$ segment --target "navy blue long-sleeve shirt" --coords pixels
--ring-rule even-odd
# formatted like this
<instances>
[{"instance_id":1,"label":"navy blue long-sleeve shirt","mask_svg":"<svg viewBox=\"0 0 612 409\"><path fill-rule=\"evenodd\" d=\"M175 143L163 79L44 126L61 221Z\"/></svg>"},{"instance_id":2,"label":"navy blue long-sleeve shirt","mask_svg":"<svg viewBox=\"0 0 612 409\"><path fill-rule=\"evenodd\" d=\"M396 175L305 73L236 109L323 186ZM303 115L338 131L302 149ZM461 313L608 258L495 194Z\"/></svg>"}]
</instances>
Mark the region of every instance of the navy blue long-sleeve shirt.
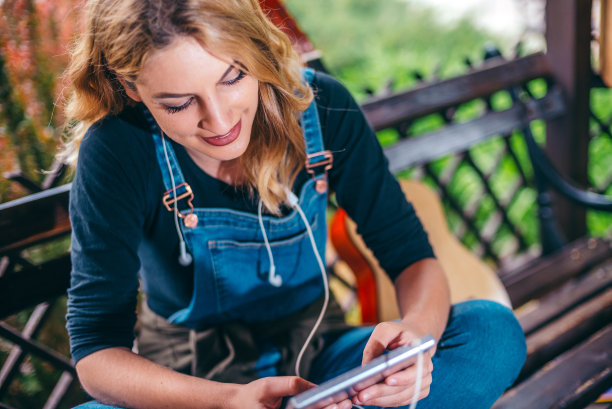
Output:
<instances>
[{"instance_id":1,"label":"navy blue long-sleeve shirt","mask_svg":"<svg viewBox=\"0 0 612 409\"><path fill-rule=\"evenodd\" d=\"M193 287L193 268L178 265L179 242L172 215L162 204L161 198L165 191L150 129L140 107L129 107L117 116L110 116L90 127L81 144L78 163L70 197L70 216L72 224L72 270L67 319L74 362L98 350L119 346L131 348L133 344L137 293L141 282L150 308L164 318L189 305ZM323 136L325 148L334 152L333 168L329 172L330 187L336 194L337 203L357 222L359 232L391 278L396 278L406 267L419 260L433 256L433 251L420 222L388 168L388 163L375 136L358 106L343 86L325 74L317 73L313 85ZM244 192L206 174L191 159L182 146L172 142L182 170L194 193L194 206L204 208L224 208L257 213L257 201ZM294 187L298 189L310 176L302 170Z\"/></svg>"}]
</instances>

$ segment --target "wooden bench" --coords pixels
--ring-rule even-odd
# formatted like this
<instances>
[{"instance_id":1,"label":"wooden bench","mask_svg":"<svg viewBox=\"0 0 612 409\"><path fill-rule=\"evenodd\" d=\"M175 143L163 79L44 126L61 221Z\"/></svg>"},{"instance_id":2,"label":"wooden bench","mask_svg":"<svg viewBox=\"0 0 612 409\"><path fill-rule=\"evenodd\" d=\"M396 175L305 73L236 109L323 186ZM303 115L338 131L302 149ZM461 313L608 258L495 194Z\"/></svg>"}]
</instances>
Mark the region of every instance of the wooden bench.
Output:
<instances>
[{"instance_id":1,"label":"wooden bench","mask_svg":"<svg viewBox=\"0 0 612 409\"><path fill-rule=\"evenodd\" d=\"M472 250L496 268L527 337L528 357L517 383L496 403L495 408L583 408L612 386L612 248L609 240L598 238L584 238L572 243L565 243L556 229L550 193L551 187L571 200L592 209L612 211L612 200L574 187L558 175L535 140L530 126L565 114L565 105L560 89L555 83L543 53L511 61L493 59L477 70L457 78L424 85L403 93L365 103L363 109L376 130L395 129L398 136L397 142L385 148L391 170L401 176L409 168L411 178L423 179L437 192L449 214L461 220L458 230L478 237ZM363 321L372 322L396 317L386 304L394 295L388 280L371 254L365 250L353 226L340 211L331 222L332 240L341 258L347 261L356 275L355 283ZM540 225L540 241L534 245L529 243L517 222L509 217L509 206L528 188L539 205L530 222ZM459 192L453 191L453 173L462 166L471 170L479 184L474 201L462 205ZM516 166L516 176L508 191L496 191L491 182L496 169L506 160ZM416 135L410 133L417 121L432 114L440 116L441 127ZM489 168L478 163L478 150L495 142L499 149ZM454 120L454 113L475 101L482 102L481 112L467 119ZM489 216L483 226L478 226L475 215L484 200L491 202ZM544 95L536 96L529 89L535 79L546 83ZM493 106L492 101L501 93L510 101L503 109ZM496 248L496 234L502 229L509 231L506 243ZM521 163L520 148L526 153L527 163ZM451 260L449 270L459 270L451 264L463 264L458 260ZM408 197L411 188L403 184ZM525 165L532 165L531 172L526 171Z\"/></svg>"},{"instance_id":2,"label":"wooden bench","mask_svg":"<svg viewBox=\"0 0 612 409\"><path fill-rule=\"evenodd\" d=\"M551 75L544 55L537 54L511 61L493 60L463 76L430 84L423 84L409 91L372 100L362 105L368 119L383 138L398 139L384 149L392 171L403 177L422 179L436 189L454 226L453 231L478 257L487 261L498 273L527 335L529 355L519 381L496 404L495 408L583 408L612 385L612 249L608 240L587 237L572 243L564 243L555 233L548 186L556 186L577 200L601 209L611 209L605 198L573 190L540 169L535 173L525 168L530 162L524 143L530 140L529 127L566 113L563 98ZM23 377L23 359L45 361L41 368L54 374L35 371L29 376L51 378L55 385L44 407L50 409L72 404L85 397L79 389L67 352L66 337L51 348L43 342L44 325L54 308L62 313L70 269L68 242L70 227L67 215L69 185L48 189L0 206L0 323L0 337L15 347L3 361L0 376L0 407L27 407L26 396L9 391L15 378ZM513 218L513 204L522 200L521 194L539 202L539 221L545 234L540 242L522 231ZM480 182L475 201L461 202L461 192L453 190L456 183L453 173L470 169L471 176ZM376 308L376 284L372 276L360 275L357 279L363 314L368 314L367 304ZM507 164L517 162L516 178L507 190L499 193L490 182L497 174L490 170ZM478 216L482 202L488 205L490 216L481 226ZM478 150L493 152L486 167L479 164ZM528 92L534 79L546 90L535 96ZM536 167L545 162L533 145L531 151ZM480 113L456 121L457 114L474 111ZM498 97L507 101L502 109L495 105ZM539 223L535 218L529 225Z\"/></svg>"}]
</instances>

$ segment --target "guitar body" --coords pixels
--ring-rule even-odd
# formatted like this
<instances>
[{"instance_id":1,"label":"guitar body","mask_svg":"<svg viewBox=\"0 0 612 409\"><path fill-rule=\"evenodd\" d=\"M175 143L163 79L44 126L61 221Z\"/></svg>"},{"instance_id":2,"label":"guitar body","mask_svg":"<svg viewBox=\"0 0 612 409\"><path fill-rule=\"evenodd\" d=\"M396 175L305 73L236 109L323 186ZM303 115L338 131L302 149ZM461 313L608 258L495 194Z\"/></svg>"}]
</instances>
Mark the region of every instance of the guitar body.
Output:
<instances>
[{"instance_id":1,"label":"guitar body","mask_svg":"<svg viewBox=\"0 0 612 409\"><path fill-rule=\"evenodd\" d=\"M447 276L451 293L451 302L455 303L470 299L480 298L494 300L511 308L510 299L497 274L477 257L463 246L460 242L448 229L440 200L432 190L419 181L403 180L399 183L407 198L412 204L428 235L436 256ZM365 245L361 237L357 232L355 223L340 209L333 218L330 227L330 239L338 254L352 269L356 279L357 295L361 308L363 323L373 323L400 318L395 291L392 282L381 268L373 254Z\"/></svg>"}]
</instances>

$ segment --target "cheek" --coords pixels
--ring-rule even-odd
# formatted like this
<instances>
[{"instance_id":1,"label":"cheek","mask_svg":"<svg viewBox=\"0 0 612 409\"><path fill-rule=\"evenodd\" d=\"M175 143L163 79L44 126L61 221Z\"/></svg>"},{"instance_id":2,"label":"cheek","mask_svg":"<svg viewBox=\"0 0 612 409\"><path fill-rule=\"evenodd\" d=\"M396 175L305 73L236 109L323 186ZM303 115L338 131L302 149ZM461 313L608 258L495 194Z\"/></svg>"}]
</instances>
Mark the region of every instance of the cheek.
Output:
<instances>
[{"instance_id":1,"label":"cheek","mask_svg":"<svg viewBox=\"0 0 612 409\"><path fill-rule=\"evenodd\" d=\"M259 84L257 80L249 78L249 82L245 83L244 89L240 92L242 101L241 100L241 104L247 109L248 109L250 114L253 115L257 109L259 101Z\"/></svg>"},{"instance_id":2,"label":"cheek","mask_svg":"<svg viewBox=\"0 0 612 409\"><path fill-rule=\"evenodd\" d=\"M157 122L160 127L165 133L174 137L180 137L191 134L190 130L191 126L189 125L191 121L183 116L179 117L179 116L173 117L175 116L164 114L159 117L155 118ZM174 115L181 114L179 113Z\"/></svg>"}]
</instances>

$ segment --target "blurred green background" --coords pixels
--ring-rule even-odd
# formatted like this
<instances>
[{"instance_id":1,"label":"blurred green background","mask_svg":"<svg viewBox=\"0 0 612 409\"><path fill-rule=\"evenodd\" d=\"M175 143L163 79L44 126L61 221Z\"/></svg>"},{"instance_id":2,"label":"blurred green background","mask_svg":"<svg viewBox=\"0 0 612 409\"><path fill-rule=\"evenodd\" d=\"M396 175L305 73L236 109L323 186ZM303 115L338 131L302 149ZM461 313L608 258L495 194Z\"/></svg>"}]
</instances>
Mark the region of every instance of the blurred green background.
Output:
<instances>
[{"instance_id":1,"label":"blurred green background","mask_svg":"<svg viewBox=\"0 0 612 409\"><path fill-rule=\"evenodd\" d=\"M363 88L379 90L391 79L394 89L404 89L415 83L413 73L417 71L430 79L434 74L443 78L458 75L466 71L465 59L477 62L481 60L485 44L495 44L505 52L509 52L516 39L486 31L479 27L467 16L448 23L439 17L440 10L426 6L428 2L419 2L400 0L373 1L369 0L308 0L284 0L287 7L314 44L323 54L323 59L330 72L344 83L358 100L364 100Z\"/></svg>"}]
</instances>

